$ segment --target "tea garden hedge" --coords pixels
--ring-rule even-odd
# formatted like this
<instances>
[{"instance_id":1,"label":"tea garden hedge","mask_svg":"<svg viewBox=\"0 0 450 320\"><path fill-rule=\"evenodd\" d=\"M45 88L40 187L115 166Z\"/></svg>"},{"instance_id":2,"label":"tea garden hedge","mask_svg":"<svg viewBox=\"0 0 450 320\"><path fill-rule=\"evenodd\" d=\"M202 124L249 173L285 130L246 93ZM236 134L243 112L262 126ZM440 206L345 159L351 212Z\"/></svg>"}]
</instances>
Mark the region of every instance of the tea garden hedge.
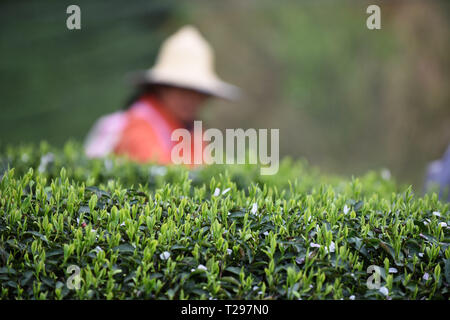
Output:
<instances>
[{"instance_id":1,"label":"tea garden hedge","mask_svg":"<svg viewBox=\"0 0 450 320\"><path fill-rule=\"evenodd\" d=\"M118 157L90 160L83 155L81 144L69 142L59 150L45 143L15 147L3 147L0 157L0 299L346 299L449 299L450 269L450 222L449 205L439 201L436 194L416 195L411 188L398 185L392 178L374 171L353 179L322 174L304 161L283 160L278 175L261 177L256 166L211 166L189 170L178 166L139 165ZM376 274L380 274L379 286L374 286Z\"/></svg>"}]
</instances>

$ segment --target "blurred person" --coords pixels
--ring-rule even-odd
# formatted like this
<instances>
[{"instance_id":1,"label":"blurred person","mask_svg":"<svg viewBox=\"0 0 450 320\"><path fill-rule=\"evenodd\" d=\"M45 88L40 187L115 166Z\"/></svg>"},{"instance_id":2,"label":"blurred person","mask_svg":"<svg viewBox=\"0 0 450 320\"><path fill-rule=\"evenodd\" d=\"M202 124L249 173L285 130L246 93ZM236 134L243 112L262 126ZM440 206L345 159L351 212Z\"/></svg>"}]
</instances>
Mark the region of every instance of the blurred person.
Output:
<instances>
[{"instance_id":1,"label":"blurred person","mask_svg":"<svg viewBox=\"0 0 450 320\"><path fill-rule=\"evenodd\" d=\"M430 191L434 188L439 187L439 198L446 201L450 202L450 143L445 153L442 158L442 159L434 161L429 164L427 168L425 187L426 192Z\"/></svg>"},{"instance_id":2,"label":"blurred person","mask_svg":"<svg viewBox=\"0 0 450 320\"><path fill-rule=\"evenodd\" d=\"M194 26L185 26L165 41L162 45L158 54L155 66L148 70L137 72L129 78L136 86L136 92L127 104L125 109L102 117L95 123L88 135L85 145L85 150L88 157L101 157L111 153L126 155L133 160L140 162L156 162L162 164L171 164L171 149L178 141L171 141L171 134L175 129L184 128L192 132L194 121L207 100L211 97L217 97L233 101L239 94L238 88L223 81L214 73L214 58L212 49Z\"/></svg>"}]
</instances>

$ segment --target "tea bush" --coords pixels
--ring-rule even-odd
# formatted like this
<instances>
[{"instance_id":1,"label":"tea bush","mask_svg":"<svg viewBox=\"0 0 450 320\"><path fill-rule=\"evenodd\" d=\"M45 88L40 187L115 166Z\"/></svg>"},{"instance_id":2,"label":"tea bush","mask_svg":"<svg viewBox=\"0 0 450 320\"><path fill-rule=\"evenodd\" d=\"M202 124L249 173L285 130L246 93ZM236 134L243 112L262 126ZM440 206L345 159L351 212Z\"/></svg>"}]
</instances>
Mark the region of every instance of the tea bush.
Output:
<instances>
[{"instance_id":1,"label":"tea bush","mask_svg":"<svg viewBox=\"0 0 450 320\"><path fill-rule=\"evenodd\" d=\"M261 177L257 166L212 166L190 170L177 166L139 165L118 157L90 160L84 156L80 145L69 141L61 151L46 144L4 148L0 156L0 278L2 299L449 299L450 268L449 205L439 201L436 194L416 196L410 187L399 186L393 179L384 178L377 172L370 172L359 178L349 179L323 174L303 161L283 160L278 175ZM377 268L381 278L379 287L372 287L376 279L369 269Z\"/></svg>"}]
</instances>

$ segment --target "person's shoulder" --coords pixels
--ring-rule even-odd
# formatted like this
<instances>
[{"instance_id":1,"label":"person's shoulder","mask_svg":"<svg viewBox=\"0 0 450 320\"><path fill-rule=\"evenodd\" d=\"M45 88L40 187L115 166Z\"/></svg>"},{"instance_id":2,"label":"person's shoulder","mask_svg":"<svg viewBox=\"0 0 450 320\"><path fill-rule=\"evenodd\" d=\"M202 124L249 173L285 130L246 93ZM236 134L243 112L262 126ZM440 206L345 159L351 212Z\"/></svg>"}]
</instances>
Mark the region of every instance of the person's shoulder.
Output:
<instances>
[{"instance_id":1,"label":"person's shoulder","mask_svg":"<svg viewBox=\"0 0 450 320\"><path fill-rule=\"evenodd\" d=\"M126 125L127 120L122 112L112 112L114 113L107 114L99 118L88 133L84 143L86 154L90 157L97 157L104 156L112 150L116 142L118 141L122 131Z\"/></svg>"},{"instance_id":2,"label":"person's shoulder","mask_svg":"<svg viewBox=\"0 0 450 320\"><path fill-rule=\"evenodd\" d=\"M102 116L98 119L96 123L101 126L110 127L115 127L119 125L121 126L122 125L127 121L127 117L126 112L122 111L117 111Z\"/></svg>"}]
</instances>

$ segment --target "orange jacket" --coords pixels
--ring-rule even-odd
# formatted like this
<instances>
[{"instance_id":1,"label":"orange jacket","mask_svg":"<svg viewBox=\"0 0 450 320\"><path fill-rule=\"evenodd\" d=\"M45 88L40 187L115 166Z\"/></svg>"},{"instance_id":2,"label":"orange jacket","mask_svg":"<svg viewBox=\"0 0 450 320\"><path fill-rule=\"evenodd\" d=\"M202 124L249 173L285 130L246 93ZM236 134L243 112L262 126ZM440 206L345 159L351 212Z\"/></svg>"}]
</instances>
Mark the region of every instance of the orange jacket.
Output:
<instances>
[{"instance_id":1,"label":"orange jacket","mask_svg":"<svg viewBox=\"0 0 450 320\"><path fill-rule=\"evenodd\" d=\"M172 163L171 158L172 147L180 142L171 140L171 135L174 130L183 127L182 123L166 110L163 105L152 96L144 96L130 107L126 113L127 123L122 131L121 136L114 150L115 153L121 155L125 154L133 160L140 162L155 162L161 164L168 164ZM192 138L191 154L193 160L194 154L194 139ZM202 150L197 150L197 152L202 152ZM190 135L193 137L192 130Z\"/></svg>"}]
</instances>

